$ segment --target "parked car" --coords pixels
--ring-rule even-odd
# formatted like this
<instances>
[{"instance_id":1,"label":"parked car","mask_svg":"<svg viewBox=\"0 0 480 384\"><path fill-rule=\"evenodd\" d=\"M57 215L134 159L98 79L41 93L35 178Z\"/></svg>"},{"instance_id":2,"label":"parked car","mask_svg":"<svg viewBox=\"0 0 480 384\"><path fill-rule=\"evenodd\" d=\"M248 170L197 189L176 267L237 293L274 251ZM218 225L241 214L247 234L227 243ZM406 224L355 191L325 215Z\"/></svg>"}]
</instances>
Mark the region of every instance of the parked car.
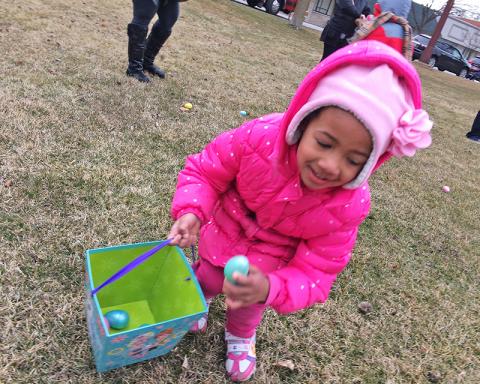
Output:
<instances>
[{"instance_id":1,"label":"parked car","mask_svg":"<svg viewBox=\"0 0 480 384\"><path fill-rule=\"evenodd\" d=\"M269 14L276 15L280 10L288 14L294 10L297 0L247 0L248 5L252 7L264 7Z\"/></svg>"},{"instance_id":2,"label":"parked car","mask_svg":"<svg viewBox=\"0 0 480 384\"><path fill-rule=\"evenodd\" d=\"M437 41L433 49L432 54L428 64L432 67L436 67L440 70L446 70L453 73L461 77L466 77L470 69L470 64L456 47L443 41ZM414 47L413 59L419 59L422 53L430 41L430 36L421 34L414 37L413 41Z\"/></svg>"},{"instance_id":3,"label":"parked car","mask_svg":"<svg viewBox=\"0 0 480 384\"><path fill-rule=\"evenodd\" d=\"M480 56L476 56L476 57L470 60L469 61L470 65L470 69L467 78L474 80L480 81Z\"/></svg>"}]
</instances>

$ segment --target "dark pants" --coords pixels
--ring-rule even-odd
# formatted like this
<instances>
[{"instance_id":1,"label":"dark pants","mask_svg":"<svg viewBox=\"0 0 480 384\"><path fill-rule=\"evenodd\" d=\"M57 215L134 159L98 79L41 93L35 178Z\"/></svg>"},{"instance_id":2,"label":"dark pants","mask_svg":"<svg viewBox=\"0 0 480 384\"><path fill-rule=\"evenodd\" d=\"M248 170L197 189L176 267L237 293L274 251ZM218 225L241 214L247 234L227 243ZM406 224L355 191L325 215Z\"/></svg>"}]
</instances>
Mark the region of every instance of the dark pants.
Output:
<instances>
[{"instance_id":1,"label":"dark pants","mask_svg":"<svg viewBox=\"0 0 480 384\"><path fill-rule=\"evenodd\" d=\"M335 41L335 43L331 43L327 41L324 42L323 53L321 60L321 61L333 53L337 50L344 47L344 46L348 45L346 41L347 40L338 40L340 41Z\"/></svg>"},{"instance_id":2,"label":"dark pants","mask_svg":"<svg viewBox=\"0 0 480 384\"><path fill-rule=\"evenodd\" d=\"M163 35L167 37L171 34L172 29L178 18L179 14L179 5L178 0L133 0L133 18L131 23L146 29L148 25L155 15L157 13L158 18L153 27L159 35Z\"/></svg>"},{"instance_id":3,"label":"dark pants","mask_svg":"<svg viewBox=\"0 0 480 384\"><path fill-rule=\"evenodd\" d=\"M346 37L347 37L346 33L337 27L332 26L329 21L322 32L320 39L324 44L323 51L323 55L321 61L333 53L337 50L342 48L348 44Z\"/></svg>"}]
</instances>

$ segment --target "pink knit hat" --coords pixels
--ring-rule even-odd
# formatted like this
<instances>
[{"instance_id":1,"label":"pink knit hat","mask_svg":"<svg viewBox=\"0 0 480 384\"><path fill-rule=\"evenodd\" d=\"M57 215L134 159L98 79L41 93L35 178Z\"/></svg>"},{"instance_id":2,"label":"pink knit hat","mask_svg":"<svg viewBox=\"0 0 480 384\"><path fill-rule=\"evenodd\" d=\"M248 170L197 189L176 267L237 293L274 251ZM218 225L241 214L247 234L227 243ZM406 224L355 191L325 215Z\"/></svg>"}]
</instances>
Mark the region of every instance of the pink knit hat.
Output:
<instances>
[{"instance_id":1,"label":"pink knit hat","mask_svg":"<svg viewBox=\"0 0 480 384\"><path fill-rule=\"evenodd\" d=\"M288 144L295 144L300 138L303 133L298 131L299 124L310 113L320 108L328 106L336 106L352 113L356 118L362 122L372 137L373 148L368 160L361 171L355 179L342 187L348 189L356 189L368 179L381 155L388 151L396 157L413 156L418 148L427 148L431 143L430 131L433 125L424 109L415 109L411 94L406 85L388 65L366 66L352 64L333 71L322 78L308 100L295 115L288 125L286 140Z\"/></svg>"}]
</instances>

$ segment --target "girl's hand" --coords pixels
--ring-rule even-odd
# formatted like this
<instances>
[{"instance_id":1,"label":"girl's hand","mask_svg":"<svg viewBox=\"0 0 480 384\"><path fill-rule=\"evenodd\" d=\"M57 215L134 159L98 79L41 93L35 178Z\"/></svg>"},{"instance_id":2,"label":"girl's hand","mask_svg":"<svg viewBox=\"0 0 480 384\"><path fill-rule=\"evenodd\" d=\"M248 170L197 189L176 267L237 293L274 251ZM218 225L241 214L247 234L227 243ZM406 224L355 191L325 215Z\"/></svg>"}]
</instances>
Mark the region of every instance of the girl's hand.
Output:
<instances>
[{"instance_id":1,"label":"girl's hand","mask_svg":"<svg viewBox=\"0 0 480 384\"><path fill-rule=\"evenodd\" d=\"M236 309L249 306L253 304L265 302L268 296L270 287L268 278L256 267L254 265L250 265L249 272L247 276L235 272L232 277L236 282L236 284L232 284L226 278L224 281L223 288L223 292L226 296L226 305L232 309Z\"/></svg>"},{"instance_id":2,"label":"girl's hand","mask_svg":"<svg viewBox=\"0 0 480 384\"><path fill-rule=\"evenodd\" d=\"M201 224L200 219L195 215L191 213L187 213L176 220L171 229L168 237L173 239L169 245L177 245L183 248L190 247L196 243Z\"/></svg>"}]
</instances>

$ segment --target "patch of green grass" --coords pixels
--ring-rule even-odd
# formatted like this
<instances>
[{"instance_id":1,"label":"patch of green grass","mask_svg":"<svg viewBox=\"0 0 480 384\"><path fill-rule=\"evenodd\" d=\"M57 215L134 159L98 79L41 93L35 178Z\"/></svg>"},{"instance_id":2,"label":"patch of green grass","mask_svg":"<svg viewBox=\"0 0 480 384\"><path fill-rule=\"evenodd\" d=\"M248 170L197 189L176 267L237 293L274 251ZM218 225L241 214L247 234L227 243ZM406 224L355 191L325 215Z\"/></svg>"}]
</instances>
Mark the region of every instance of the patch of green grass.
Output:
<instances>
[{"instance_id":1,"label":"patch of green grass","mask_svg":"<svg viewBox=\"0 0 480 384\"><path fill-rule=\"evenodd\" d=\"M217 134L245 122L238 112L245 109L252 117L284 110L302 78L319 60L323 51L318 32L290 29L286 21L228 0L191 1L181 4L181 17L156 63L166 68L168 77L146 86L126 77L127 51L126 26L131 18L131 3L115 0L98 1L86 0L80 5L58 0L30 0L0 5L3 17L0 47L5 59L0 71L0 222L0 282L3 297L0 312L3 322L0 361L0 382L125 383L199 383L225 382L223 332L224 310L221 298L212 303L208 332L204 335L187 335L175 350L161 358L98 375L95 371L87 335L83 304L84 251L89 248L165 238L171 224L169 209L177 178L186 156L199 150ZM478 195L480 151L477 144L464 139L480 106L480 84L435 71L422 64L415 63L424 83L424 103L435 123L432 147L412 159L391 160L372 177L372 213L360 230L352 262L338 278L328 302L286 317L268 310L258 332L258 369L253 383L426 383L434 373L445 383L478 383L480 379L480 308L478 290L480 236ZM365 316L356 307L360 301L370 301L374 310ZM290 359L296 367L291 371L277 364ZM190 113L179 111L187 100L195 106ZM441 186L449 185L452 193L444 194ZM190 366L181 368L186 356Z\"/></svg>"}]
</instances>

